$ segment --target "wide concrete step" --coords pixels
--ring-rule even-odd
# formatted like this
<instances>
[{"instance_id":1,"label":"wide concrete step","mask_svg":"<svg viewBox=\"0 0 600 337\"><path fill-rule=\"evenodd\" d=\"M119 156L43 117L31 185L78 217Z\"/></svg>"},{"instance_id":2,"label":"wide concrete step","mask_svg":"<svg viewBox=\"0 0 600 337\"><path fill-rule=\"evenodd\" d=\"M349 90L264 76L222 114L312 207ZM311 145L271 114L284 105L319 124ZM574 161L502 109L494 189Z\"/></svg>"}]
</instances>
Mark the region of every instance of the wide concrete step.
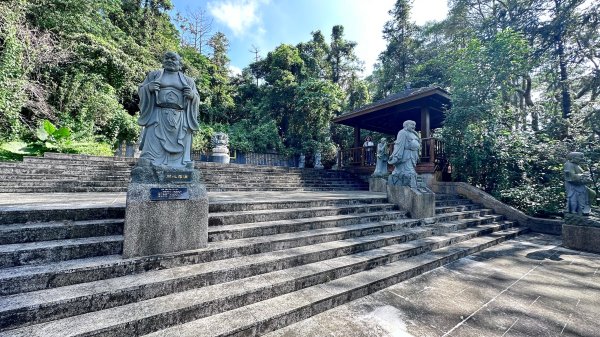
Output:
<instances>
[{"instance_id":1,"label":"wide concrete step","mask_svg":"<svg viewBox=\"0 0 600 337\"><path fill-rule=\"evenodd\" d=\"M413 276L520 233L520 229L507 229L511 223L490 225L434 236L425 237L415 241L393 243L382 249L374 247L360 254L342 256L326 255L303 267L291 266L264 270L257 275L224 283L205 286L200 276L196 283L190 280L178 283L191 287L178 292L163 294L165 290L173 287L156 286L156 291L137 291L142 285L131 279L128 288L126 279L109 284L66 290L45 298L56 298L53 302L30 296L30 310L23 309L10 300L2 322L6 328L29 324L31 318L40 320L66 318L3 332L8 336L73 336L78 335L135 336L166 328L161 334L171 336L181 336L180 332L191 333L192 325L195 332L189 336L228 336L234 334L239 326L259 326L262 320L255 320L254 314L244 316L243 312L260 308L256 313L271 314L281 308L277 303L293 293L296 301L287 305L304 307L310 303L330 308L342 303L341 299L352 300L400 281L399 275ZM229 310L239 310L230 322L221 322L227 326L205 326L202 321L213 320L220 314L226 314ZM325 297L311 303L317 294L302 298L297 294L306 295L303 289L314 289L320 285ZM169 274L163 272L162 276L156 275L158 283L173 279L173 273ZM348 295L335 301L326 301L333 294L339 297L341 285L345 285L343 293ZM83 304L99 311L90 313L74 302ZM113 297L105 292L120 286ZM498 232L478 240L472 239L493 232ZM415 270L411 273L406 273L406 264ZM143 283L152 277L135 279ZM433 254L416 255L433 250ZM232 265L225 265L215 268L228 268ZM453 248L442 250L453 243ZM190 322L177 327L172 325ZM290 321L285 319L277 324ZM77 315L79 309L83 314ZM143 296L153 296L147 299Z\"/></svg>"},{"instance_id":2,"label":"wide concrete step","mask_svg":"<svg viewBox=\"0 0 600 337\"><path fill-rule=\"evenodd\" d=\"M103 180L122 181L129 182L129 174L108 173L98 174L90 174L83 172L52 172L40 174L40 173L29 174L29 173L8 174L0 172L0 180L6 181L17 178L21 181L47 181L72 180L93 181L99 178Z\"/></svg>"},{"instance_id":3,"label":"wide concrete step","mask_svg":"<svg viewBox=\"0 0 600 337\"><path fill-rule=\"evenodd\" d=\"M436 198L435 202L435 206L438 207L456 206L463 205L468 205L474 203L470 200L462 198L446 199L438 199Z\"/></svg>"},{"instance_id":4,"label":"wide concrete step","mask_svg":"<svg viewBox=\"0 0 600 337\"><path fill-rule=\"evenodd\" d=\"M51 265L28 265L3 269L0 275L0 296L29 291L33 291L107 279L141 273L147 271L221 260L248 255L251 260L252 255L353 238L359 249L401 242L407 239L403 233L391 231L399 227L413 227L421 225L424 221L417 219L406 219L402 212L386 215L387 220L372 224L365 224L365 227L355 227L351 226L314 229L304 231L222 241L210 243L207 248L189 251L138 258L124 259L119 255L114 255L56 262ZM472 218L475 223L499 221L499 216L489 217L491 210L477 210L468 212L444 213L429 219L430 222L449 222ZM357 238L380 232L382 237L372 236L367 240Z\"/></svg>"},{"instance_id":5,"label":"wide concrete step","mask_svg":"<svg viewBox=\"0 0 600 337\"><path fill-rule=\"evenodd\" d=\"M0 268L5 268L32 265L45 264L60 261L106 255L119 254L122 250L122 235L107 236L47 241L4 245L0 245Z\"/></svg>"},{"instance_id":6,"label":"wide concrete step","mask_svg":"<svg viewBox=\"0 0 600 337\"><path fill-rule=\"evenodd\" d=\"M209 226L219 226L243 223L257 223L267 221L295 219L308 218L336 215L375 212L390 211L398 207L392 204L383 204L349 205L340 205L305 208L295 208L268 210L248 211L221 212L217 213L211 213L208 220Z\"/></svg>"},{"instance_id":7,"label":"wide concrete step","mask_svg":"<svg viewBox=\"0 0 600 337\"><path fill-rule=\"evenodd\" d=\"M5 187L38 188L67 187L127 187L127 183L125 181L103 180L98 180L88 181L81 179L64 179L30 180L14 179L10 181L0 181L0 188Z\"/></svg>"},{"instance_id":8,"label":"wide concrete step","mask_svg":"<svg viewBox=\"0 0 600 337\"><path fill-rule=\"evenodd\" d=\"M347 214L295 219L270 221L255 223L243 223L230 225L214 226L209 227L209 242L240 239L245 238L296 232L325 228L348 226L364 223L370 223L388 220L402 219L407 217L404 212L383 210L376 212Z\"/></svg>"},{"instance_id":9,"label":"wide concrete step","mask_svg":"<svg viewBox=\"0 0 600 337\"><path fill-rule=\"evenodd\" d=\"M291 198L287 199L280 197L280 200L257 200L247 201L249 200L239 201L235 200L214 202L209 203L209 213L251 211L284 209L318 207L344 205L375 204L385 203L388 199L384 196L353 196L335 195L334 197L319 199L306 199L304 200Z\"/></svg>"},{"instance_id":10,"label":"wide concrete step","mask_svg":"<svg viewBox=\"0 0 600 337\"><path fill-rule=\"evenodd\" d=\"M521 229L509 229L503 231L465 241L452 246L442 248L420 255L398 261L367 271L347 276L322 284L318 284L276 297L214 315L206 317L184 324L174 326L144 335L148 337L164 337L171 336L186 337L199 336L214 337L237 336L258 336L278 329L302 320L327 310L365 296L456 260L467 255L475 253L526 232ZM124 329L120 331L133 331L130 329Z\"/></svg>"},{"instance_id":11,"label":"wide concrete step","mask_svg":"<svg viewBox=\"0 0 600 337\"><path fill-rule=\"evenodd\" d=\"M376 219L388 216L388 211L395 209L395 205L382 203L385 198L362 198L362 199L318 200L242 203L214 203L209 206L209 223L218 224L225 223L229 225L217 228L209 227L209 240L214 241L280 233L316 228L339 226L367 219ZM96 220L33 222L0 225L0 244L12 244L41 241L91 237L95 236L118 235L123 233L123 219L109 219L105 220ZM245 221L260 221L271 221L271 223L261 222L230 226ZM353 216L339 217L345 214L354 214ZM359 214L362 212L371 212L368 214ZM308 219L301 219L308 216L312 217Z\"/></svg>"},{"instance_id":12,"label":"wide concrete step","mask_svg":"<svg viewBox=\"0 0 600 337\"><path fill-rule=\"evenodd\" d=\"M68 221L59 221L36 223L15 224L0 226L0 245L25 243L42 241L70 239L100 236L123 235L123 219L104 219L102 220Z\"/></svg>"},{"instance_id":13,"label":"wide concrete step","mask_svg":"<svg viewBox=\"0 0 600 337\"><path fill-rule=\"evenodd\" d=\"M124 218L125 214L125 207L116 205L107 207L102 206L78 207L61 207L34 209L16 207L9 210L0 210L0 229L3 225L33 222L72 221L78 221L100 219L111 219ZM386 198L382 196L349 196L335 195L334 197L319 199L295 199L291 197L287 199L283 198L278 200L263 200L251 201L245 200L242 202L234 200L217 201L209 203L209 214L220 212L232 212L286 209L347 205L376 204L385 202Z\"/></svg>"},{"instance_id":14,"label":"wide concrete step","mask_svg":"<svg viewBox=\"0 0 600 337\"><path fill-rule=\"evenodd\" d=\"M85 193L106 192L110 193L119 192L126 192L128 186L118 187L89 187L69 186L59 187L61 188L53 187L23 187L14 186L10 187L0 187L0 193L58 193L56 192L65 193Z\"/></svg>"},{"instance_id":15,"label":"wide concrete step","mask_svg":"<svg viewBox=\"0 0 600 337\"><path fill-rule=\"evenodd\" d=\"M469 203L465 203L467 204L458 204L450 206L445 206L435 207L435 214L450 213L463 211L467 211L477 209L481 207L481 205L477 204Z\"/></svg>"}]
</instances>

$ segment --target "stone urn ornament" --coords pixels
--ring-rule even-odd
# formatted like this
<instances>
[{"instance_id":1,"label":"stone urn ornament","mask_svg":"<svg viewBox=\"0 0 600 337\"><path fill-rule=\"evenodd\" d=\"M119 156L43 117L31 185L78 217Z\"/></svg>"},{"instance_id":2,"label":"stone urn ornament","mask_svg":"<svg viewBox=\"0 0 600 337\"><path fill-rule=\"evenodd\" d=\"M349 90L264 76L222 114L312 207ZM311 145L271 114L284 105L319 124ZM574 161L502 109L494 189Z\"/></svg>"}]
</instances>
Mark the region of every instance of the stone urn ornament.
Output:
<instances>
[{"instance_id":1,"label":"stone urn ornament","mask_svg":"<svg viewBox=\"0 0 600 337\"><path fill-rule=\"evenodd\" d=\"M230 158L228 145L229 141L228 134L221 132L217 132L212 135L211 141L212 147L211 162L223 163L227 164L230 163Z\"/></svg>"}]
</instances>

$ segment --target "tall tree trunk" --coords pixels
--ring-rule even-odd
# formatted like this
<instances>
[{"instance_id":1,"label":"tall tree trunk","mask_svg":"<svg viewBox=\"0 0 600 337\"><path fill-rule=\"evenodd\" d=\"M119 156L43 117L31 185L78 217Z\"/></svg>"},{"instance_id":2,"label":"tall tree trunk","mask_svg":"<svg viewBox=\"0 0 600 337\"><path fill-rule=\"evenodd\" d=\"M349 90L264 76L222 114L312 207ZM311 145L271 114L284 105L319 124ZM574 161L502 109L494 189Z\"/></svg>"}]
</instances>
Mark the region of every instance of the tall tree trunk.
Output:
<instances>
[{"instance_id":1,"label":"tall tree trunk","mask_svg":"<svg viewBox=\"0 0 600 337\"><path fill-rule=\"evenodd\" d=\"M557 51L559 60L560 78L561 91L562 103L562 117L566 119L570 117L571 109L571 98L569 90L569 79L568 75L566 62L565 57L564 44L561 35L557 36Z\"/></svg>"}]
</instances>

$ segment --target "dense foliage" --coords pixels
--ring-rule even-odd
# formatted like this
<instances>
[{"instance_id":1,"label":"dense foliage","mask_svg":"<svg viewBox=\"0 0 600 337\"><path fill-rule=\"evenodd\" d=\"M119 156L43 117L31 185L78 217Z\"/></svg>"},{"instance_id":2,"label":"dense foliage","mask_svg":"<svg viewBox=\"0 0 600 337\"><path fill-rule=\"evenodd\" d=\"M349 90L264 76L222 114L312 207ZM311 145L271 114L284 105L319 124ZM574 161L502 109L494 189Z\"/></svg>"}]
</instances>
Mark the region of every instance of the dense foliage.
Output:
<instances>
[{"instance_id":1,"label":"dense foliage","mask_svg":"<svg viewBox=\"0 0 600 337\"><path fill-rule=\"evenodd\" d=\"M215 131L228 132L232 149L260 152L274 151L288 155L322 151L324 161L332 158L337 147L348 148L354 142L351 128L329 124L330 118L406 88L439 85L452 93L452 106L447 109L445 126L435 134L445 139L454 179L466 181L533 215L554 216L563 208L562 165L567 152L580 149L588 156L596 190L600 187L600 2L580 0L450 0L447 19L418 26L409 19L413 0L396 0L382 34L388 43L372 73L364 80L359 75L363 65L356 55L356 43L345 38L343 26L333 26L328 39L320 30L307 34L307 41L295 45L281 44L261 58L255 46L256 60L235 77L229 70L228 39L223 33L211 31L211 19L205 10L176 12L169 0L13 0L0 2L0 158L17 159L23 155L54 151L105 154L122 142L136 142L139 132L137 86L149 70L159 68L161 55L167 50L177 50L184 59L184 71L196 79L201 99L201 129L194 139L194 149L206 150Z\"/></svg>"},{"instance_id":2,"label":"dense foliage","mask_svg":"<svg viewBox=\"0 0 600 337\"><path fill-rule=\"evenodd\" d=\"M398 0L390 13L393 19L385 25L384 32L388 45L370 79L377 98L410 86L440 85L452 92L452 107L447 112L444 127L439 133L445 140L454 179L469 182L530 214L548 216L559 214L564 207L564 193L562 167L567 152L577 150L587 153L595 183L595 190L599 188L600 122L600 3L580 0L509 0L503 1L449 0L450 13L444 21L418 26L409 21L412 0Z\"/></svg>"}]
</instances>

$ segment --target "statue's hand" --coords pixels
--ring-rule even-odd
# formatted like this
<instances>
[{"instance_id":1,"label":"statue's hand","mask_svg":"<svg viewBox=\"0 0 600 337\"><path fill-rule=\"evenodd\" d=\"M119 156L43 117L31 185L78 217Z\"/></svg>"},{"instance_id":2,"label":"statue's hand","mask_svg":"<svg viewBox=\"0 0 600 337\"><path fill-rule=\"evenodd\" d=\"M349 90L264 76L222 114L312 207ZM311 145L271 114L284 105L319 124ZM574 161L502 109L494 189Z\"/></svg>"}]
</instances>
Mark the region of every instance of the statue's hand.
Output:
<instances>
[{"instance_id":1,"label":"statue's hand","mask_svg":"<svg viewBox=\"0 0 600 337\"><path fill-rule=\"evenodd\" d=\"M190 87L184 87L183 91L183 95L187 98L189 99L193 99L193 95L192 90Z\"/></svg>"},{"instance_id":2,"label":"statue's hand","mask_svg":"<svg viewBox=\"0 0 600 337\"><path fill-rule=\"evenodd\" d=\"M152 81L154 82L150 82L148 88L150 91L151 92L156 92L160 91L160 83L156 81Z\"/></svg>"}]
</instances>

